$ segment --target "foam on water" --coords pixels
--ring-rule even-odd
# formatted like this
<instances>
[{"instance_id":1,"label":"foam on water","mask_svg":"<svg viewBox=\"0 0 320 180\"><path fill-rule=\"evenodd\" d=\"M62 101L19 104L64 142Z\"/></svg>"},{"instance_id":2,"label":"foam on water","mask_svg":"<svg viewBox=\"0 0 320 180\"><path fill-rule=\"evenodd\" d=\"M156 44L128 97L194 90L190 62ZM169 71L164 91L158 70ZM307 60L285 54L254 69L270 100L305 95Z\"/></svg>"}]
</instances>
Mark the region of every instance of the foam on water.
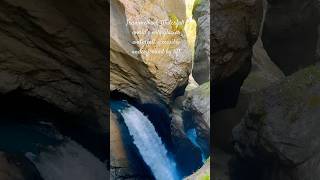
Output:
<instances>
[{"instance_id":1,"label":"foam on water","mask_svg":"<svg viewBox=\"0 0 320 180\"><path fill-rule=\"evenodd\" d=\"M197 133L195 128L191 128L193 129L189 129L186 134L187 134L188 139L198 148L200 149L202 158L202 159L203 164L206 160L205 154L204 154L202 149L198 142L197 141Z\"/></svg>"},{"instance_id":2,"label":"foam on water","mask_svg":"<svg viewBox=\"0 0 320 180\"><path fill-rule=\"evenodd\" d=\"M141 112L133 106L129 105L126 108L119 110L123 118L131 136L133 137L134 143L138 149L142 157L145 162L150 168L154 176L158 180L177 180L179 179L174 160L168 156L168 152L160 137L158 135L154 127L147 117Z\"/></svg>"}]
</instances>

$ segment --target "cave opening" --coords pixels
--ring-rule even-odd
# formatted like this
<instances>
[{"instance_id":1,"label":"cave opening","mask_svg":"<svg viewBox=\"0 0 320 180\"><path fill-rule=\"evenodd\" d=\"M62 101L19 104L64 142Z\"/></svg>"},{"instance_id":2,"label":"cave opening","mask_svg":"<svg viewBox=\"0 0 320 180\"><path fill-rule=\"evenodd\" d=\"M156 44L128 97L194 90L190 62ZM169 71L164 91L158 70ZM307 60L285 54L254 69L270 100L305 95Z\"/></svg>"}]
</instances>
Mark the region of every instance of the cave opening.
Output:
<instances>
[{"instance_id":1,"label":"cave opening","mask_svg":"<svg viewBox=\"0 0 320 180\"><path fill-rule=\"evenodd\" d=\"M262 34L261 36L265 49L273 62L282 70L285 75L290 75L301 69L314 64L318 62L317 53L317 47L319 36L319 14L316 3L318 2L312 0L305 3L304 1L294 3L289 1L269 1L269 6L264 23Z\"/></svg>"},{"instance_id":2,"label":"cave opening","mask_svg":"<svg viewBox=\"0 0 320 180\"><path fill-rule=\"evenodd\" d=\"M135 161L134 165L131 167L134 171L139 172L143 172L143 175L150 179L154 179L152 172L150 168L143 159L141 154L135 144L132 135L130 135L128 127L125 123L123 116L118 111L118 110L126 107L122 107L130 105L134 107L144 114L148 119L154 127L156 132L161 139L165 147L168 151L170 155L174 152L173 145L171 137L170 128L170 123L171 119L167 110L159 105L148 103L142 103L138 100L118 91L110 91L110 108L113 113L116 114L118 123L120 124L120 129L122 136L122 141L124 141L126 145L125 150L128 155L129 161ZM128 104L123 106L123 103Z\"/></svg>"},{"instance_id":3,"label":"cave opening","mask_svg":"<svg viewBox=\"0 0 320 180\"><path fill-rule=\"evenodd\" d=\"M159 105L150 103L142 103L138 100L118 91L112 91L111 94L111 102L113 101L126 100L127 102L135 107L142 112L147 116L150 117L149 119L155 128L156 131L163 140L165 145L168 150L172 152L174 150L172 141L171 136L171 134L167 132L170 131L170 125L171 119L169 110L164 106Z\"/></svg>"},{"instance_id":4,"label":"cave opening","mask_svg":"<svg viewBox=\"0 0 320 180\"><path fill-rule=\"evenodd\" d=\"M63 142L58 138L53 137L53 134L60 134L70 138L83 146L103 162L105 162L108 158L108 153L106 152L108 140L106 134L97 133L85 127L81 122L82 118L77 115L70 114L44 100L26 95L22 90L18 90L0 95L0 122L2 130L1 129L3 140L0 149L9 151L13 151L13 153L24 153L28 151L35 151L38 147L33 146L33 144L50 145L57 145Z\"/></svg>"},{"instance_id":5,"label":"cave opening","mask_svg":"<svg viewBox=\"0 0 320 180\"><path fill-rule=\"evenodd\" d=\"M181 162L177 160L177 153L184 153L180 151L178 152L173 142L173 138L171 132L171 113L170 109L163 105L147 103L142 103L138 100L118 91L113 91L110 93L111 97L110 105L112 112L116 112L115 108L116 109L120 109L122 107L115 107L114 103L121 101L124 101L129 104L133 106L143 113L150 121L154 127L157 133L163 142L164 145L168 151L168 155L170 159L174 159L176 164L177 169L179 176L186 176L191 174L197 169L201 167L202 163L201 158L201 153L199 149L199 158L198 156L199 163L195 162L191 165L185 164L181 164ZM133 143L133 138L126 136L130 136L128 128L124 122L123 116L116 113L118 120L124 129L122 132L125 136L124 139L125 141L129 139L132 147L128 147L129 151L132 150L135 152L137 160L141 164L140 168L148 174L153 174L148 166L144 161L138 150ZM187 157L187 159L194 159L194 157ZM188 148L184 151L190 151ZM194 146L191 142L190 145ZM195 149L195 147L192 148Z\"/></svg>"}]
</instances>

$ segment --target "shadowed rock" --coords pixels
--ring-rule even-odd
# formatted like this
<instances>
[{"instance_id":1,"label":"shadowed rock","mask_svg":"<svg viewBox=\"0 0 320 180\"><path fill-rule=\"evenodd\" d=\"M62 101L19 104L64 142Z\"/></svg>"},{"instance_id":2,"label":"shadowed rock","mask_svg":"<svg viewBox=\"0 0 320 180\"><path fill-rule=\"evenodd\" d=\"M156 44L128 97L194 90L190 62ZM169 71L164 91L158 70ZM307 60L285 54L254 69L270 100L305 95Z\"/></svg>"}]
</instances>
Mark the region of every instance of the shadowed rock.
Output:
<instances>
[{"instance_id":1,"label":"shadowed rock","mask_svg":"<svg viewBox=\"0 0 320 180\"><path fill-rule=\"evenodd\" d=\"M271 59L287 76L301 69L316 63L319 59L317 52L317 44L320 39L318 30L320 23L320 2L317 0L308 0L304 1L296 0L288 0L282 1L268 0L268 7L263 30L262 39L265 48Z\"/></svg>"},{"instance_id":2,"label":"shadowed rock","mask_svg":"<svg viewBox=\"0 0 320 180\"><path fill-rule=\"evenodd\" d=\"M320 115L320 67L313 66L302 70L294 74L284 81L275 84L262 91L255 93L251 98L248 110L241 122L233 131L233 136L235 144L235 149L241 157L248 159L255 159L256 165L267 165L267 168L262 168L261 177L273 180L290 180L294 177L298 180L315 180L319 175L319 163L320 143L318 131L320 125L319 121Z\"/></svg>"},{"instance_id":3,"label":"shadowed rock","mask_svg":"<svg viewBox=\"0 0 320 180\"><path fill-rule=\"evenodd\" d=\"M211 64L211 80L213 81L212 85L213 97L213 110L217 111L221 109L233 107L236 104L242 83L249 73L251 66L252 48L258 37L263 13L262 4L262 0L240 1L233 1L224 0L220 1L213 1L211 4L211 11L212 15L211 24L214 26L210 28L211 33L212 49L210 53L213 60Z\"/></svg>"},{"instance_id":4,"label":"shadowed rock","mask_svg":"<svg viewBox=\"0 0 320 180\"><path fill-rule=\"evenodd\" d=\"M102 1L97 1L91 0L83 1L69 0L71 1L55 0L39 1L35 0L25 1L10 1L4 0L0 2L0 65L0 94L6 94L14 91L19 94L32 97L43 100L63 110L63 111L81 116L80 124L84 124L88 128L101 133L107 133L107 106L106 97L107 87L106 85L107 75L105 54L107 45L105 33L106 29L105 25L105 21L107 17L106 10L106 4Z\"/></svg>"}]
</instances>

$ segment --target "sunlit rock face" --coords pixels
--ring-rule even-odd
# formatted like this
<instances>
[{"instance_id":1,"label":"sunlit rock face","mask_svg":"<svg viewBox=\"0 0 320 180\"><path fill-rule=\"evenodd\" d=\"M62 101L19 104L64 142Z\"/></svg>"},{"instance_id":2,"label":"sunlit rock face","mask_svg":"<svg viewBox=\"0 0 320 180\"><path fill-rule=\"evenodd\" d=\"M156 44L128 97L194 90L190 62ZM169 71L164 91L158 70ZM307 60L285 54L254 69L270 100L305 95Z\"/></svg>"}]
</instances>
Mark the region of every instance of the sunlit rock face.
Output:
<instances>
[{"instance_id":1,"label":"sunlit rock face","mask_svg":"<svg viewBox=\"0 0 320 180\"><path fill-rule=\"evenodd\" d=\"M173 20L171 19L185 20L185 13L186 9L184 1L162 1L158 0L154 1L110 0L111 10L111 19L110 59L111 91L115 90L136 98L143 102L151 102L159 104L159 102L168 102L186 86L191 69L192 55L187 43L186 37L183 31L178 34L161 35L152 33L156 31L180 31L175 29L170 25L160 25L156 24L136 25L132 23L127 24L127 22L142 22L149 21L154 22L157 20ZM133 44L131 42L140 40L157 41L174 41L179 42L176 44L151 45ZM131 53L134 51L149 51L169 48L173 53L169 54L163 53L158 54L154 53L149 55L144 53L140 54ZM139 31L149 31L151 34L133 34L131 33Z\"/></svg>"},{"instance_id":2,"label":"sunlit rock face","mask_svg":"<svg viewBox=\"0 0 320 180\"><path fill-rule=\"evenodd\" d=\"M0 19L1 25L0 36L1 40L0 45L0 94L5 94L13 91L18 92L24 95L41 99L62 109L66 112L80 115L88 121L80 121L87 126L101 132L106 132L106 121L107 115L105 98L107 89L106 82L106 76L107 72L105 55L107 45L105 21L107 19L106 4L102 1L89 0L80 2L75 0L68 1L58 0L36 1L38 0L22 1L9 1L5 0L0 2Z\"/></svg>"},{"instance_id":3,"label":"sunlit rock face","mask_svg":"<svg viewBox=\"0 0 320 180\"><path fill-rule=\"evenodd\" d=\"M202 0L200 4L199 5L195 5L193 11L193 17L197 22L197 35L195 45L194 63L193 67L192 74L197 83L201 84L206 82L209 81L210 71L210 16L210 4L209 0Z\"/></svg>"}]
</instances>

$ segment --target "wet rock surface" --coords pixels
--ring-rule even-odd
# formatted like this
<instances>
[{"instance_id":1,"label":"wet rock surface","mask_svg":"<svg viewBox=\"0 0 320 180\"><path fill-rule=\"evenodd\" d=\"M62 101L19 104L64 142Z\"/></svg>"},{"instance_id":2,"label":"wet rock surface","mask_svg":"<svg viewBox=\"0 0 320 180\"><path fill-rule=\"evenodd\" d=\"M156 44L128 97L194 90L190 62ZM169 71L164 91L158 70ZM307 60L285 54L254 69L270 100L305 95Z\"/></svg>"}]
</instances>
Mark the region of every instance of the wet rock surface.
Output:
<instances>
[{"instance_id":1,"label":"wet rock surface","mask_svg":"<svg viewBox=\"0 0 320 180\"><path fill-rule=\"evenodd\" d=\"M208 82L203 84L196 88L187 91L184 96L179 96L176 100L173 108L171 126L171 132L175 149L177 150L177 160L186 165L189 164L189 174L193 170L197 169L201 167L202 161L203 156L208 157L210 150L209 144L210 138L210 83ZM190 134L190 130L194 130L194 136L196 144L190 140Z\"/></svg>"},{"instance_id":2,"label":"wet rock surface","mask_svg":"<svg viewBox=\"0 0 320 180\"><path fill-rule=\"evenodd\" d=\"M123 123L115 114L111 112L110 115L110 145L110 175L111 179L137 179L135 180L150 178L150 172L142 170L144 165L141 159L138 155L131 138L128 131Z\"/></svg>"}]
</instances>

